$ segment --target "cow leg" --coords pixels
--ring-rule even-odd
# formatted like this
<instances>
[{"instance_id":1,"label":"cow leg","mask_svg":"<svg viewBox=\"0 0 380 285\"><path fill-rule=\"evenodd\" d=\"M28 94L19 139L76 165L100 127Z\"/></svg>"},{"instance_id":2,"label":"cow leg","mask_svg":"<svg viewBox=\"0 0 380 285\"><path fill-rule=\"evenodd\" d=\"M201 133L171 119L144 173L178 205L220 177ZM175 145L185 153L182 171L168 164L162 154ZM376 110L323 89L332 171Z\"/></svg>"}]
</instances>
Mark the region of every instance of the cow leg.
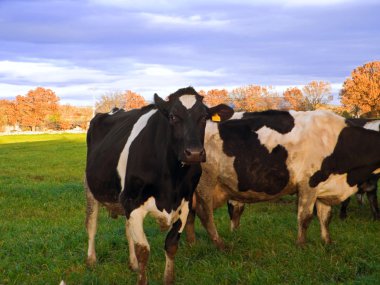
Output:
<instances>
[{"instance_id":1,"label":"cow leg","mask_svg":"<svg viewBox=\"0 0 380 285\"><path fill-rule=\"evenodd\" d=\"M332 215L331 214L331 206L325 204L320 201L317 200L316 204L317 210L317 214L319 219L322 239L326 244L330 244L331 242L330 234L329 231L329 227L328 229L331 219Z\"/></svg>"},{"instance_id":2,"label":"cow leg","mask_svg":"<svg viewBox=\"0 0 380 285\"><path fill-rule=\"evenodd\" d=\"M309 225L313 217L313 210L316 198L315 197L311 192L309 188L306 188L305 194L301 192L299 193L298 206L298 231L297 244L301 246L305 244L306 240L306 232Z\"/></svg>"},{"instance_id":3,"label":"cow leg","mask_svg":"<svg viewBox=\"0 0 380 285\"><path fill-rule=\"evenodd\" d=\"M367 198L368 198L371 209L373 216L374 220L380 220L380 216L378 204L377 193L377 189L375 189L375 190L367 192Z\"/></svg>"},{"instance_id":4,"label":"cow leg","mask_svg":"<svg viewBox=\"0 0 380 285\"><path fill-rule=\"evenodd\" d=\"M345 220L347 217L347 208L350 202L351 198L352 197L349 197L341 203L340 214L340 218L341 220Z\"/></svg>"},{"instance_id":5,"label":"cow leg","mask_svg":"<svg viewBox=\"0 0 380 285\"><path fill-rule=\"evenodd\" d=\"M99 207L99 202L95 199L93 195L90 191L86 181L85 182L84 186L85 186L87 206L86 211L86 228L88 235L88 249L87 260L86 262L88 266L93 266L96 262L95 241L95 237L97 229L97 223Z\"/></svg>"},{"instance_id":6,"label":"cow leg","mask_svg":"<svg viewBox=\"0 0 380 285\"><path fill-rule=\"evenodd\" d=\"M223 240L219 237L216 226L214 222L213 209L213 204L212 197L209 197L205 198L204 196L200 195L199 196L197 192L197 202L196 211L203 225L207 231L212 241L218 249L223 250L225 247Z\"/></svg>"},{"instance_id":7,"label":"cow leg","mask_svg":"<svg viewBox=\"0 0 380 285\"><path fill-rule=\"evenodd\" d=\"M230 219L230 227L231 231L233 231L239 227L240 223L240 219L242 214L244 210L245 204L243 203L231 200L230 199L227 203L228 211Z\"/></svg>"},{"instance_id":8,"label":"cow leg","mask_svg":"<svg viewBox=\"0 0 380 285\"><path fill-rule=\"evenodd\" d=\"M129 223L127 219L126 222L126 236L128 241L129 249L129 265L130 269L134 271L138 271L139 267L138 268L138 263L135 251L134 241L133 240L130 231Z\"/></svg>"},{"instance_id":9,"label":"cow leg","mask_svg":"<svg viewBox=\"0 0 380 285\"><path fill-rule=\"evenodd\" d=\"M195 242L196 237L195 236L195 221L196 215L195 210L191 209L190 208L186 223L185 232L186 230L186 239L189 244L194 244Z\"/></svg>"},{"instance_id":10,"label":"cow leg","mask_svg":"<svg viewBox=\"0 0 380 285\"><path fill-rule=\"evenodd\" d=\"M189 210L189 206L187 202L181 209L181 213L179 218L172 226L166 237L165 244L165 250L166 262L164 276L164 285L174 284L174 260L178 247L180 236L186 224L186 219L188 218Z\"/></svg>"},{"instance_id":11,"label":"cow leg","mask_svg":"<svg viewBox=\"0 0 380 285\"><path fill-rule=\"evenodd\" d=\"M129 219L128 218L126 223L126 232L129 237L128 240L133 243L134 249L131 250L131 245L129 245L130 251L130 259L132 268L136 268L135 260L133 255L133 251L136 258L138 266L138 280L137 284L142 285L147 284L146 268L148 262L150 250L149 244L143 229L143 221L147 213L145 209L139 208L131 212Z\"/></svg>"}]
</instances>

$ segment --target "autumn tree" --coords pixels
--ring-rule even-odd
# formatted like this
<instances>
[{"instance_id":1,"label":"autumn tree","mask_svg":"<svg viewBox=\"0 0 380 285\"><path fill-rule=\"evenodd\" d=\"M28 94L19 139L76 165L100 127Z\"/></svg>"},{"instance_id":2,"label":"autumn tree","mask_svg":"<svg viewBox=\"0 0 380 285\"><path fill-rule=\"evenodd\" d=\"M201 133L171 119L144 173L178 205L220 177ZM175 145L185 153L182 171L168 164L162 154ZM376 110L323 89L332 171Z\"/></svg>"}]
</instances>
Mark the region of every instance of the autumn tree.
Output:
<instances>
[{"instance_id":1,"label":"autumn tree","mask_svg":"<svg viewBox=\"0 0 380 285\"><path fill-rule=\"evenodd\" d=\"M331 93L332 93L331 89L331 85L329 82L321 81L311 81L311 82L305 85L302 89L304 97L304 101L306 110L315 110L321 105L326 104L330 101L332 100Z\"/></svg>"},{"instance_id":2,"label":"autumn tree","mask_svg":"<svg viewBox=\"0 0 380 285\"><path fill-rule=\"evenodd\" d=\"M5 126L11 126L15 127L17 123L17 112L15 102L12 100L8 100L2 99L4 100L0 100L0 128L4 129L2 128Z\"/></svg>"},{"instance_id":3,"label":"autumn tree","mask_svg":"<svg viewBox=\"0 0 380 285\"><path fill-rule=\"evenodd\" d=\"M46 89L41 87L37 87L37 88L28 92L26 96L22 96L18 95L16 98L16 106L20 123L23 127L31 129L32 131L36 130L36 127L42 128L46 122L48 116L57 112L58 110L59 97L50 89Z\"/></svg>"},{"instance_id":4,"label":"autumn tree","mask_svg":"<svg viewBox=\"0 0 380 285\"><path fill-rule=\"evenodd\" d=\"M140 108L146 105L147 105L147 103L144 98L140 95L129 90L128 89L125 93L125 98L126 102L124 106L125 109L128 110L133 109Z\"/></svg>"},{"instance_id":5,"label":"autumn tree","mask_svg":"<svg viewBox=\"0 0 380 285\"><path fill-rule=\"evenodd\" d=\"M96 103L96 113L106 113L115 108L123 108L127 110L139 108L147 104L144 98L140 95L129 90L123 92L118 91L116 92L110 92L106 94L102 95L102 97Z\"/></svg>"},{"instance_id":6,"label":"autumn tree","mask_svg":"<svg viewBox=\"0 0 380 285\"><path fill-rule=\"evenodd\" d=\"M125 106L126 102L126 97L124 93L124 92L117 91L115 92L109 92L101 96L101 98L96 102L95 107L95 112L98 113L106 113L116 107L118 108L122 108Z\"/></svg>"},{"instance_id":7,"label":"autumn tree","mask_svg":"<svg viewBox=\"0 0 380 285\"><path fill-rule=\"evenodd\" d=\"M280 101L277 93L273 91L271 87L266 87L255 85L247 85L249 86L240 87L233 90L230 95L232 100L233 105L235 106L236 110L255 111L265 110L270 109L276 109Z\"/></svg>"},{"instance_id":8,"label":"autumn tree","mask_svg":"<svg viewBox=\"0 0 380 285\"><path fill-rule=\"evenodd\" d=\"M305 100L304 96L302 92L299 88L295 87L288 87L283 93L284 100L288 103L290 109L298 111L305 111L307 106Z\"/></svg>"},{"instance_id":9,"label":"autumn tree","mask_svg":"<svg viewBox=\"0 0 380 285\"><path fill-rule=\"evenodd\" d=\"M342 105L348 109L354 116L359 116L365 113L369 113L370 116L376 117L380 117L380 61L374 61L365 64L362 66L358 67L351 72L351 76L345 80L340 95Z\"/></svg>"},{"instance_id":10,"label":"autumn tree","mask_svg":"<svg viewBox=\"0 0 380 285\"><path fill-rule=\"evenodd\" d=\"M224 103L224 104L228 104L230 101L230 99L228 95L228 91L225 89L212 89L206 92L202 90L199 92L203 97L204 95L204 103L210 107L218 105Z\"/></svg>"}]
</instances>

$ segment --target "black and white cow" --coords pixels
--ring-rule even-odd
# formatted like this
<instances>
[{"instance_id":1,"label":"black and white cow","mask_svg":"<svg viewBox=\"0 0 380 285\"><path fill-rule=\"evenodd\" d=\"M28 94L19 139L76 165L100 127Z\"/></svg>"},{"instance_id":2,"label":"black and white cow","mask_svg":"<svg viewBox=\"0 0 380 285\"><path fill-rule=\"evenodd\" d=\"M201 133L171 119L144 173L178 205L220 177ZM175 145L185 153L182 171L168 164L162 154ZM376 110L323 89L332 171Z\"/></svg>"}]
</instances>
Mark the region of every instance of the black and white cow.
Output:
<instances>
[{"instance_id":1,"label":"black and white cow","mask_svg":"<svg viewBox=\"0 0 380 285\"><path fill-rule=\"evenodd\" d=\"M91 121L87 136L87 159L85 184L87 204L86 226L89 238L87 263L92 266L96 261L95 238L99 205L107 207L114 216L118 214L126 215L126 233L129 243L130 265L132 269L138 271L138 284L147 284L146 270L150 249L143 227L143 220L147 214L154 215L162 228L169 230L165 242L166 264L164 276L165 285L174 283L174 260L180 235L185 225L192 196L201 175L200 162L205 161L206 155L203 145L206 121L214 115L221 121L228 119L233 113L233 109L223 104L209 109L202 102L203 98L191 87L179 89L169 96L167 101L162 100L156 93L154 97L154 104L130 111L116 110L107 114L98 114Z\"/></svg>"},{"instance_id":2,"label":"black and white cow","mask_svg":"<svg viewBox=\"0 0 380 285\"><path fill-rule=\"evenodd\" d=\"M298 209L298 245L306 242L306 230L313 216L313 206L317 207L322 239L327 243L331 242L328 228L331 214L331 205L342 202L358 190L358 185L364 182L374 173L380 171L380 133L348 124L345 119L331 112L322 110L309 112L281 111L270 111L247 113L235 113L231 120L218 124L208 123L206 127L205 146L208 156L207 163L202 165L203 173L196 191L195 210L216 246L223 247L223 241L219 236L213 220L213 209L230 201L232 214L237 205L237 216L243 203L253 203L275 199L283 195L298 192L299 196ZM190 211L187 227L187 239L191 242L195 241L194 228L194 212Z\"/></svg>"},{"instance_id":3,"label":"black and white cow","mask_svg":"<svg viewBox=\"0 0 380 285\"><path fill-rule=\"evenodd\" d=\"M363 204L363 195L366 194L368 199L373 217L374 220L380 220L380 213L378 204L377 193L377 187L378 181L380 177L380 174L374 174L365 182L359 185L359 188L357 194L358 201ZM364 128L380 132L380 120L376 119L347 119L347 123L357 126L364 127ZM351 196L342 202L340 210L340 218L344 220L347 216L347 209L351 199Z\"/></svg>"}]
</instances>

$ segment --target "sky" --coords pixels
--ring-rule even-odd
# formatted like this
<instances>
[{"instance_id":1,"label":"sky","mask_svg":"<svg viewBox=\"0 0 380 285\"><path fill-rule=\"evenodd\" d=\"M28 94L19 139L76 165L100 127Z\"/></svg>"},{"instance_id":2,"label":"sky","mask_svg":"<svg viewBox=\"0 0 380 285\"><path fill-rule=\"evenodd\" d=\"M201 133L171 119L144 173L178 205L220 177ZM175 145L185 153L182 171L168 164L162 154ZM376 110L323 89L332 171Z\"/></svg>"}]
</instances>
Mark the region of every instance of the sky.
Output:
<instances>
[{"instance_id":1,"label":"sky","mask_svg":"<svg viewBox=\"0 0 380 285\"><path fill-rule=\"evenodd\" d=\"M314 79L331 82L336 103L339 102L338 94L342 84L354 68L370 61L380 60L380 1L366 0L196 0L189 1L171 0L0 0L0 98L12 99L17 95L26 95L28 91L39 86L52 89L61 98L61 102L79 106L90 105L102 95L131 89L151 101L155 92L163 98L182 87L193 86L196 90L218 88L231 89L252 84L272 86L280 92L291 86L301 87Z\"/></svg>"}]
</instances>

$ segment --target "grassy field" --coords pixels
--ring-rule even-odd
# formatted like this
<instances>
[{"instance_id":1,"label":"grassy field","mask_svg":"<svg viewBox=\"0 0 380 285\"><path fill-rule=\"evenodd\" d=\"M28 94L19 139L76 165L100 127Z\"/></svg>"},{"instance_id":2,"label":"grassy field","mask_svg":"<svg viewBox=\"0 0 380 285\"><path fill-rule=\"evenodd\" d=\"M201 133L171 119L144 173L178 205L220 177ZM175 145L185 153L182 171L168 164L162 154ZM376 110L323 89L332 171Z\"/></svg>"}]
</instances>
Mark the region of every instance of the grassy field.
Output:
<instances>
[{"instance_id":1,"label":"grassy field","mask_svg":"<svg viewBox=\"0 0 380 285\"><path fill-rule=\"evenodd\" d=\"M85 265L87 238L84 225L85 211L85 202L82 184L85 162L85 135L65 135L6 136L0 138L0 284L58 284L63 278L68 285L77 284L134 284L137 276L128 269L128 248L124 233L124 219L115 220L108 218L106 211L102 210L100 215L97 238L98 265L90 270ZM368 205L359 207L354 200L349 208L349 218L342 223L337 217L338 208L334 209L334 215L331 225L331 232L334 243L325 247L320 240L318 221L314 220L308 232L308 245L301 249L296 247L296 217L294 197L287 197L275 203L264 203L249 206L243 216L240 230L231 234L229 230L229 222L226 207L219 209L216 213L216 223L229 248L225 253L217 251L197 221L196 228L197 244L190 248L182 237L176 260L176 284L380 284L380 223L372 221ZM151 284L162 284L165 259L163 246L165 236L152 219L147 218L145 227L151 246L148 277Z\"/></svg>"}]
</instances>

